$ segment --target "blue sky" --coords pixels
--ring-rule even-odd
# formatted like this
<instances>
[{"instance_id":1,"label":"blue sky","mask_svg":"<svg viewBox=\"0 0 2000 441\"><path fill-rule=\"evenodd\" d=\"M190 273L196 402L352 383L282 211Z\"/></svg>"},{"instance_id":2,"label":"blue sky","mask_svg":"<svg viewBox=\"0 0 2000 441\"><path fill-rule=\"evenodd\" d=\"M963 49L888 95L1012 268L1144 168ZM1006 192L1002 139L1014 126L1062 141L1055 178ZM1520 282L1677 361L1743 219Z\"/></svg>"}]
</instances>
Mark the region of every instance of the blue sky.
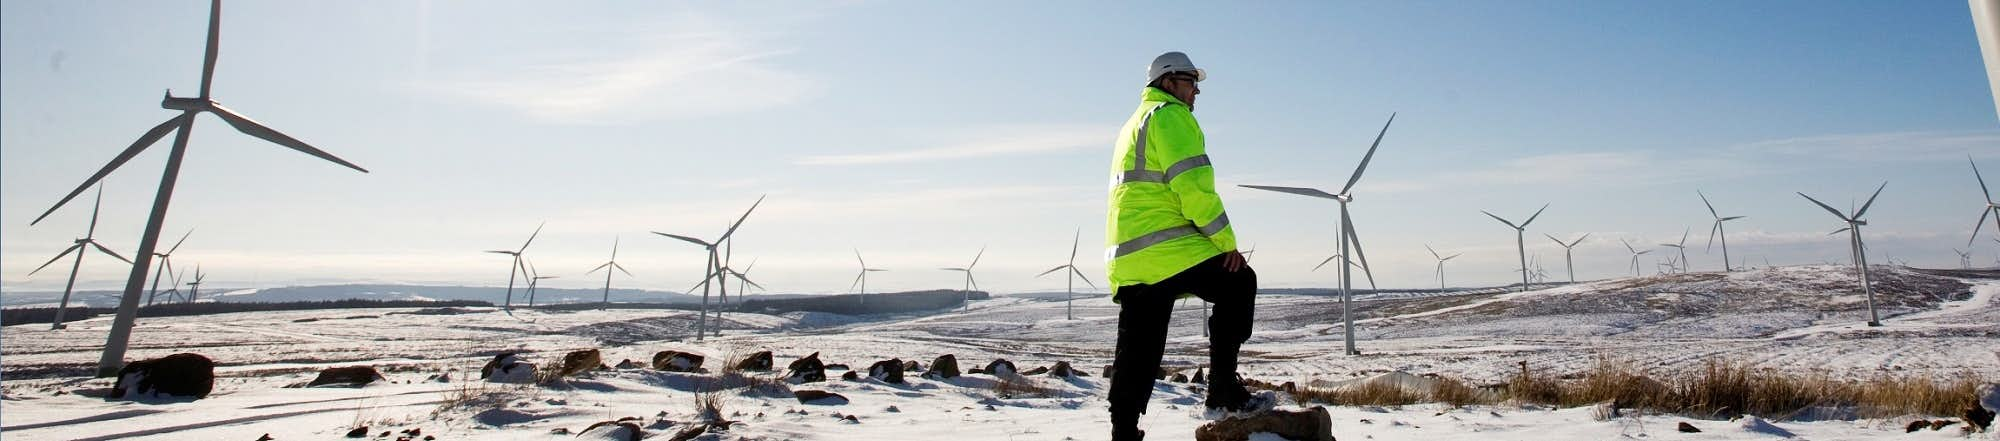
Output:
<instances>
[{"instance_id":1,"label":"blue sky","mask_svg":"<svg viewBox=\"0 0 2000 441\"><path fill-rule=\"evenodd\" d=\"M477 251L517 246L540 221L549 224L529 253L554 286L585 287L602 281L585 275L621 239L621 261L639 276L618 286L679 290L700 278L701 250L646 231L716 235L760 194L770 196L742 230L735 257L775 292L845 292L858 248L877 268L870 290L958 287L957 267L988 246L977 272L983 287L1004 292L1062 288L1063 280L1032 275L1066 260L1071 232L1082 229L1081 267L1101 284L1102 221L1111 138L1135 105L1147 60L1165 50L1184 50L1211 73L1197 106L1232 219L1267 287L1331 286L1333 274L1308 270L1333 249L1335 206L1322 201L1235 188L1238 183L1338 188L1389 113L1401 112L1357 193L1353 210L1378 279L1389 287L1435 284L1426 244L1461 256L1446 269L1453 285L1516 280L1512 232L1478 210L1517 218L1552 203L1529 230L1529 251L1560 277L1560 249L1540 235L1594 235L1576 250L1578 278L1610 277L1628 268L1620 238L1646 244L1675 241L1688 228L1696 270L1719 268L1719 253L1700 252L1709 225L1697 188L1727 214L1751 216L1730 224L1731 255L1762 265L1845 260L1838 221L1792 193L1800 190L1837 206L1890 182L1869 217L1871 260L1954 267L1981 203L1965 157L1972 156L2000 183L2000 132L1965 2L1409 2L1341 3L886 2L594 3L356 1L225 3L216 100L373 171L357 173L247 137L208 116L198 122L165 235L196 230L175 261L202 265L213 283L242 287L351 281L504 285L507 259ZM60 290L66 267L25 276L84 230L89 205L74 203L33 228L27 223L149 127L174 115L157 107L163 89L189 96L197 88L207 4L190 0L0 3L0 287ZM123 253L135 249L167 149L164 142L109 178L99 238ZM92 255L79 282L87 288L119 287L126 270ZM1982 236L1975 262L1992 264L2000 248Z\"/></svg>"}]
</instances>

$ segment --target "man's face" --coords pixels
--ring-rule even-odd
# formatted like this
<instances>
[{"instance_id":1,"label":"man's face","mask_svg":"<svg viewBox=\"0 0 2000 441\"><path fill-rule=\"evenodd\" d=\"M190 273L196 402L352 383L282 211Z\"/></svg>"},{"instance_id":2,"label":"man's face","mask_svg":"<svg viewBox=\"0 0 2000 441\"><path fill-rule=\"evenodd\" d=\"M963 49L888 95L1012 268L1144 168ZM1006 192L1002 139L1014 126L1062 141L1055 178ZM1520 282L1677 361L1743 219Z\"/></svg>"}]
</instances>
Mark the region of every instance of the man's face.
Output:
<instances>
[{"instance_id":1,"label":"man's face","mask_svg":"<svg viewBox=\"0 0 2000 441\"><path fill-rule=\"evenodd\" d=\"M1197 80L1195 75L1186 73L1173 73L1165 76L1165 81L1162 82L1163 89L1192 108L1196 97L1200 92Z\"/></svg>"}]
</instances>

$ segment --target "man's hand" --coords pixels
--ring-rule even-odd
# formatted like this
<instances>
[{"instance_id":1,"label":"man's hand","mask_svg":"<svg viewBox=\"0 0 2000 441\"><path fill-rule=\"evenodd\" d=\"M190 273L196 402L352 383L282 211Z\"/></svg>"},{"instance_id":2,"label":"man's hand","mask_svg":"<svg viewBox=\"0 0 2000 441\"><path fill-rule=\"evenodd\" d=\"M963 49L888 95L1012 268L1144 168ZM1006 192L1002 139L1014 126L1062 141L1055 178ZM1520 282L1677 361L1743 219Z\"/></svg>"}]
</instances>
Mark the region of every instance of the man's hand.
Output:
<instances>
[{"instance_id":1,"label":"man's hand","mask_svg":"<svg viewBox=\"0 0 2000 441\"><path fill-rule=\"evenodd\" d=\"M1227 272L1236 272L1243 268L1247 265L1247 260L1238 250L1230 250L1225 253L1223 264Z\"/></svg>"}]
</instances>

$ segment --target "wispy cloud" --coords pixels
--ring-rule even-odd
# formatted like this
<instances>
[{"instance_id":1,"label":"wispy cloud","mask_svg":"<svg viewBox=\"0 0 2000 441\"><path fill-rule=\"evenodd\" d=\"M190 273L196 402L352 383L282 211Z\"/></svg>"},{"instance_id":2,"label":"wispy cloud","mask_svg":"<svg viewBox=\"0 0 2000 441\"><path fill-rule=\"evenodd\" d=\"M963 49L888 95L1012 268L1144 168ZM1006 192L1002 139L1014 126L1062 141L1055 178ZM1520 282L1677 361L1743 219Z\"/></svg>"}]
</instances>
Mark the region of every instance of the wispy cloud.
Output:
<instances>
[{"instance_id":1,"label":"wispy cloud","mask_svg":"<svg viewBox=\"0 0 2000 441\"><path fill-rule=\"evenodd\" d=\"M996 127L951 131L925 136L915 144L943 146L846 154L807 156L793 161L800 165L853 165L918 162L1039 153L1084 148L1106 148L1110 143L1116 128L1094 125L1039 125Z\"/></svg>"},{"instance_id":2,"label":"wispy cloud","mask_svg":"<svg viewBox=\"0 0 2000 441\"><path fill-rule=\"evenodd\" d=\"M771 46L768 34L734 30L716 20L696 20L671 27L685 31L607 39L599 53L580 56L571 50L521 53L522 64L465 66L461 72L442 74L421 86L442 95L505 108L539 120L560 123L622 123L742 112L797 104L815 97L823 88L817 79L782 67L776 62L793 51Z\"/></svg>"},{"instance_id":3,"label":"wispy cloud","mask_svg":"<svg viewBox=\"0 0 2000 441\"><path fill-rule=\"evenodd\" d=\"M1520 158L1504 161L1483 169L1452 171L1416 178L1392 179L1366 184L1371 192L1387 193L1423 191L1444 188L1463 188L1474 186L1554 184L1589 182L1628 185L1660 184L1736 175L1752 172L1757 166L1750 162L1721 157L1679 157L1662 155L1647 151L1561 153Z\"/></svg>"},{"instance_id":4,"label":"wispy cloud","mask_svg":"<svg viewBox=\"0 0 2000 441\"><path fill-rule=\"evenodd\" d=\"M1736 152L1756 154L1809 155L1838 160L1864 162L1887 161L1923 161L1961 159L1967 154L1990 155L2000 152L2000 131L1941 131L1822 135L1761 141L1735 146Z\"/></svg>"}]
</instances>

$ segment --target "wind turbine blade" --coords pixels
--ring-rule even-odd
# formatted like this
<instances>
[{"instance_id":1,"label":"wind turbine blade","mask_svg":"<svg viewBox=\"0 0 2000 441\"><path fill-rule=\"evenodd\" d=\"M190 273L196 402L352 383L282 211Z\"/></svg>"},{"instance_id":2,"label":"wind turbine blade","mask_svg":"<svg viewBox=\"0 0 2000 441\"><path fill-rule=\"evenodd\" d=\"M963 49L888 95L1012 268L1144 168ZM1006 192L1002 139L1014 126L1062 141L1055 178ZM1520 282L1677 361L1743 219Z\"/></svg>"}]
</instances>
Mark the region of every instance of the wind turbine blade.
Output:
<instances>
[{"instance_id":1,"label":"wind turbine blade","mask_svg":"<svg viewBox=\"0 0 2000 441\"><path fill-rule=\"evenodd\" d=\"M620 265L613 262L612 267L625 274L629 277L635 277L628 271Z\"/></svg>"},{"instance_id":2,"label":"wind turbine blade","mask_svg":"<svg viewBox=\"0 0 2000 441\"><path fill-rule=\"evenodd\" d=\"M1454 254L1454 255L1442 258L1441 260L1445 260L1447 261L1459 256L1463 254Z\"/></svg>"},{"instance_id":3,"label":"wind turbine blade","mask_svg":"<svg viewBox=\"0 0 2000 441\"><path fill-rule=\"evenodd\" d=\"M184 114L168 120L154 127L148 131L98 171L29 224L35 225L87 189L97 184L100 180L149 147L188 119L190 114Z\"/></svg>"},{"instance_id":4,"label":"wind turbine blade","mask_svg":"<svg viewBox=\"0 0 2000 441\"><path fill-rule=\"evenodd\" d=\"M1442 260L1442 257L1433 249L1426 244L1423 246L1436 258Z\"/></svg>"},{"instance_id":5,"label":"wind turbine blade","mask_svg":"<svg viewBox=\"0 0 2000 441\"><path fill-rule=\"evenodd\" d=\"M963 268L939 268L940 270L953 271L965 272L967 270Z\"/></svg>"},{"instance_id":6,"label":"wind turbine blade","mask_svg":"<svg viewBox=\"0 0 2000 441\"><path fill-rule=\"evenodd\" d=\"M1331 261L1340 257L1340 254L1335 254L1325 259L1314 267L1311 271L1316 271Z\"/></svg>"},{"instance_id":7,"label":"wind turbine blade","mask_svg":"<svg viewBox=\"0 0 2000 441\"><path fill-rule=\"evenodd\" d=\"M129 264L134 263L129 259L128 259L93 240L88 242L98 250Z\"/></svg>"},{"instance_id":8,"label":"wind turbine blade","mask_svg":"<svg viewBox=\"0 0 2000 441\"><path fill-rule=\"evenodd\" d=\"M367 173L366 169L321 150L236 113L218 104L211 104L210 111L241 132L262 139L362 172Z\"/></svg>"},{"instance_id":9,"label":"wind turbine blade","mask_svg":"<svg viewBox=\"0 0 2000 441\"><path fill-rule=\"evenodd\" d=\"M1830 236L1834 235L1848 231L1852 227L1843 227L1845 228L1838 229L1828 233L1827 235Z\"/></svg>"},{"instance_id":10,"label":"wind turbine blade","mask_svg":"<svg viewBox=\"0 0 2000 441\"><path fill-rule=\"evenodd\" d=\"M191 235L193 229L190 229L164 254L166 255L170 255L177 250L180 245Z\"/></svg>"},{"instance_id":11,"label":"wind turbine blade","mask_svg":"<svg viewBox=\"0 0 2000 441\"><path fill-rule=\"evenodd\" d=\"M866 271L862 271L857 277L850 287L850 292L854 291L856 287L858 287L860 283L865 277Z\"/></svg>"},{"instance_id":12,"label":"wind turbine blade","mask_svg":"<svg viewBox=\"0 0 2000 441\"><path fill-rule=\"evenodd\" d=\"M1550 204L1545 204L1542 208L1537 210L1532 216L1522 223L1520 227L1524 229L1524 228L1532 223Z\"/></svg>"},{"instance_id":13,"label":"wind turbine blade","mask_svg":"<svg viewBox=\"0 0 2000 441\"><path fill-rule=\"evenodd\" d=\"M1569 246L1565 242L1549 234L1545 233L1545 237L1547 237L1558 244L1558 245L1566 248Z\"/></svg>"},{"instance_id":14,"label":"wind turbine blade","mask_svg":"<svg viewBox=\"0 0 2000 441\"><path fill-rule=\"evenodd\" d=\"M725 240L732 236L733 234L754 210L759 206L766 196L760 195L759 199L748 209L743 213L736 222L732 223L719 240Z\"/></svg>"},{"instance_id":15,"label":"wind turbine blade","mask_svg":"<svg viewBox=\"0 0 2000 441\"><path fill-rule=\"evenodd\" d=\"M615 262L615 259L618 252L619 246L619 238L615 236L614 239L614 247L613 252L611 256L611 261Z\"/></svg>"},{"instance_id":16,"label":"wind turbine blade","mask_svg":"<svg viewBox=\"0 0 2000 441\"><path fill-rule=\"evenodd\" d=\"M1486 211L1482 210L1481 212L1505 224L1510 227L1519 230L1524 228L1515 225L1515 224L1505 219Z\"/></svg>"},{"instance_id":17,"label":"wind turbine blade","mask_svg":"<svg viewBox=\"0 0 2000 441\"><path fill-rule=\"evenodd\" d=\"M706 241L686 236L665 233L657 232L653 232L654 234L672 238L678 239L699 245L705 247L711 247L712 245Z\"/></svg>"},{"instance_id":18,"label":"wind turbine blade","mask_svg":"<svg viewBox=\"0 0 2000 441\"><path fill-rule=\"evenodd\" d=\"M1691 231L1691 227L1684 228L1684 233L1682 238L1677 245L1684 246L1687 239Z\"/></svg>"},{"instance_id":19,"label":"wind turbine blade","mask_svg":"<svg viewBox=\"0 0 2000 441\"><path fill-rule=\"evenodd\" d=\"M1989 204L1993 202L1992 196L1977 167L1971 156L1968 153L1968 162L1972 167L1979 184L1986 199Z\"/></svg>"},{"instance_id":20,"label":"wind turbine blade","mask_svg":"<svg viewBox=\"0 0 2000 441\"><path fill-rule=\"evenodd\" d=\"M523 245L517 252L525 252L526 248L528 248L536 237L546 224L546 221L543 221L531 235L531 236Z\"/></svg>"},{"instance_id":21,"label":"wind turbine blade","mask_svg":"<svg viewBox=\"0 0 2000 441\"><path fill-rule=\"evenodd\" d=\"M68 255L69 253L77 251L84 245L81 244L75 244L67 249L44 264L27 274L31 276L50 265Z\"/></svg>"},{"instance_id":22,"label":"wind turbine blade","mask_svg":"<svg viewBox=\"0 0 2000 441\"><path fill-rule=\"evenodd\" d=\"M865 261L859 253L857 248L854 251L856 258L857 256L857 261L864 271L864 273L867 268L867 264L866 266Z\"/></svg>"},{"instance_id":23,"label":"wind turbine blade","mask_svg":"<svg viewBox=\"0 0 2000 441\"><path fill-rule=\"evenodd\" d=\"M1069 265L1074 265L1074 261L1077 255L1080 244L1080 228L1074 233L1073 240L1072 255L1070 256Z\"/></svg>"},{"instance_id":24,"label":"wind turbine blade","mask_svg":"<svg viewBox=\"0 0 2000 441\"><path fill-rule=\"evenodd\" d=\"M695 290L703 288L709 284L713 276L712 272L711 274L700 282L690 287L686 292L690 294Z\"/></svg>"},{"instance_id":25,"label":"wind turbine blade","mask_svg":"<svg viewBox=\"0 0 2000 441\"><path fill-rule=\"evenodd\" d=\"M1372 272L1365 256L1359 236L1350 219L1344 219L1346 228L1345 229L1350 240L1354 245L1354 255L1359 259L1362 268L1369 281L1371 290L1379 290L1372 276Z\"/></svg>"},{"instance_id":26,"label":"wind turbine blade","mask_svg":"<svg viewBox=\"0 0 2000 441\"><path fill-rule=\"evenodd\" d=\"M982 249L976 254L974 261L966 267L968 270L976 266L981 257L983 257L983 253L987 247L983 246L982 245Z\"/></svg>"},{"instance_id":27,"label":"wind turbine blade","mask_svg":"<svg viewBox=\"0 0 2000 441\"><path fill-rule=\"evenodd\" d=\"M1248 188L1301 195L1320 198L1338 200L1339 198L1332 194L1316 189L1309 188L1253 185L1239 185L1239 186Z\"/></svg>"},{"instance_id":28,"label":"wind turbine blade","mask_svg":"<svg viewBox=\"0 0 2000 441\"><path fill-rule=\"evenodd\" d=\"M740 274L736 274L736 277L743 282L747 284L760 290L764 290L768 291L768 289ZM741 296L741 293L737 294Z\"/></svg>"},{"instance_id":29,"label":"wind turbine blade","mask_svg":"<svg viewBox=\"0 0 2000 441\"><path fill-rule=\"evenodd\" d=\"M1586 233L1577 239L1569 244L1569 247L1573 247L1575 246L1589 237L1591 233Z\"/></svg>"},{"instance_id":30,"label":"wind turbine blade","mask_svg":"<svg viewBox=\"0 0 2000 441\"><path fill-rule=\"evenodd\" d=\"M1056 271L1061 270L1065 268L1073 268L1069 265L1063 265L1052 268L1037 275L1036 277L1040 277L1045 276Z\"/></svg>"},{"instance_id":31,"label":"wind turbine blade","mask_svg":"<svg viewBox=\"0 0 2000 441\"><path fill-rule=\"evenodd\" d=\"M214 70L217 61L219 46L219 36L220 0L212 0L202 75L200 86L200 97L205 99L210 97L211 88Z\"/></svg>"},{"instance_id":32,"label":"wind turbine blade","mask_svg":"<svg viewBox=\"0 0 2000 441\"><path fill-rule=\"evenodd\" d=\"M1720 217L1709 201L1705 197L1699 189L1697 192L1701 198L1705 205L1711 213L1713 217Z\"/></svg>"},{"instance_id":33,"label":"wind turbine blade","mask_svg":"<svg viewBox=\"0 0 2000 441\"><path fill-rule=\"evenodd\" d=\"M1718 219L1712 224L1711 233L1705 246L1705 251L1709 251L1713 249L1714 238L1721 228L1722 220Z\"/></svg>"},{"instance_id":34,"label":"wind turbine blade","mask_svg":"<svg viewBox=\"0 0 2000 441\"><path fill-rule=\"evenodd\" d=\"M1987 218L1994 211L1990 208L1982 208L1981 216L1975 224L1972 235L1968 240L1968 248L1975 242L1980 230L1984 227Z\"/></svg>"},{"instance_id":35,"label":"wind turbine blade","mask_svg":"<svg viewBox=\"0 0 2000 441\"><path fill-rule=\"evenodd\" d=\"M1878 188L1854 215L1854 219L1860 219L1870 207L1879 195L1882 190L1886 187L1886 181L1878 187Z\"/></svg>"},{"instance_id":36,"label":"wind turbine blade","mask_svg":"<svg viewBox=\"0 0 2000 441\"><path fill-rule=\"evenodd\" d=\"M513 251L495 250L487 250L486 253L491 253L509 255L516 255L517 253Z\"/></svg>"},{"instance_id":37,"label":"wind turbine blade","mask_svg":"<svg viewBox=\"0 0 2000 441\"><path fill-rule=\"evenodd\" d=\"M101 181L98 185L88 230L86 236L88 238L94 238L94 231L98 222L102 199L102 189L103 185Z\"/></svg>"},{"instance_id":38,"label":"wind turbine blade","mask_svg":"<svg viewBox=\"0 0 2000 441\"><path fill-rule=\"evenodd\" d=\"M592 274L597 271L604 269L611 266L611 262L607 262L586 272L586 275Z\"/></svg>"},{"instance_id":39,"label":"wind turbine blade","mask_svg":"<svg viewBox=\"0 0 2000 441\"><path fill-rule=\"evenodd\" d=\"M1635 253L1639 252L1635 248L1630 245L1629 242L1624 239L1620 239L1621 243L1627 247L1629 252Z\"/></svg>"},{"instance_id":40,"label":"wind turbine blade","mask_svg":"<svg viewBox=\"0 0 2000 441\"><path fill-rule=\"evenodd\" d=\"M1740 219L1748 217L1746 216L1732 216L1728 217L1720 218L1720 221L1728 221Z\"/></svg>"},{"instance_id":41,"label":"wind turbine blade","mask_svg":"<svg viewBox=\"0 0 2000 441\"><path fill-rule=\"evenodd\" d=\"M1369 164L1381 141L1395 118L1396 114L1392 112L1392 115L1381 130L1361 162L1341 191L1340 194L1347 194L1358 181Z\"/></svg>"},{"instance_id":42,"label":"wind turbine blade","mask_svg":"<svg viewBox=\"0 0 2000 441\"><path fill-rule=\"evenodd\" d=\"M1836 209L1806 195L1801 192L1796 193L1805 198L1829 212L1844 220L1849 219L1846 214Z\"/></svg>"},{"instance_id":43,"label":"wind turbine blade","mask_svg":"<svg viewBox=\"0 0 2000 441\"><path fill-rule=\"evenodd\" d=\"M1098 289L1090 279L1073 266L1069 267L1076 276L1086 282L1087 286L1089 286L1093 289Z\"/></svg>"}]
</instances>

